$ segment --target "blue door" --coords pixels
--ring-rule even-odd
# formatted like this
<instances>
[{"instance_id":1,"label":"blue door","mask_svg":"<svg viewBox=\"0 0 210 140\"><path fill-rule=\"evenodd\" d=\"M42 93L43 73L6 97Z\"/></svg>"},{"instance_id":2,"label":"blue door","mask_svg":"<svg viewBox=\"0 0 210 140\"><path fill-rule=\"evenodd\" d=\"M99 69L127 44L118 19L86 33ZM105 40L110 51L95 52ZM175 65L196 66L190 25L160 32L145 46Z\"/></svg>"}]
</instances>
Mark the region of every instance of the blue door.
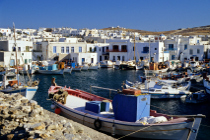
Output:
<instances>
[{"instance_id":1,"label":"blue door","mask_svg":"<svg viewBox=\"0 0 210 140\"><path fill-rule=\"evenodd\" d=\"M85 62L85 58L82 58L82 63Z\"/></svg>"}]
</instances>

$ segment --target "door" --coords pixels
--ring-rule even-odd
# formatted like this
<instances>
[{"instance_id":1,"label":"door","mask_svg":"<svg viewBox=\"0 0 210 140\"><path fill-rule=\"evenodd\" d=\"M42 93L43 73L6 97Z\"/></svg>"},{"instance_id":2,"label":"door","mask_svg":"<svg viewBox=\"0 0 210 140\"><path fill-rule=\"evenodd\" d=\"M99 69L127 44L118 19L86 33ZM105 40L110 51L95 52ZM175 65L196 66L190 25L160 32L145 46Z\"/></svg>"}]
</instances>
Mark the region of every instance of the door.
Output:
<instances>
[{"instance_id":1,"label":"door","mask_svg":"<svg viewBox=\"0 0 210 140\"><path fill-rule=\"evenodd\" d=\"M94 58L91 58L91 63L95 62L94 61Z\"/></svg>"},{"instance_id":2,"label":"door","mask_svg":"<svg viewBox=\"0 0 210 140\"><path fill-rule=\"evenodd\" d=\"M82 58L82 63L85 62L85 58Z\"/></svg>"},{"instance_id":3,"label":"door","mask_svg":"<svg viewBox=\"0 0 210 140\"><path fill-rule=\"evenodd\" d=\"M15 61L16 60L12 59L10 61L10 66L15 66Z\"/></svg>"}]
</instances>

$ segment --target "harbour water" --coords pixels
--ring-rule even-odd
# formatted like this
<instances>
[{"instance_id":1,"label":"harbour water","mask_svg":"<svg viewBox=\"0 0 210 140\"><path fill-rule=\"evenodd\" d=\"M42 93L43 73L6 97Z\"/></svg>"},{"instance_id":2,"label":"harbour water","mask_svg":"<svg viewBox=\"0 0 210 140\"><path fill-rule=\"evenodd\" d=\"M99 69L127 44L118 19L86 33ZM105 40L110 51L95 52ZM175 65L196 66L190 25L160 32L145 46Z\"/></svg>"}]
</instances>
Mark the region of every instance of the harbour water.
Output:
<instances>
[{"instance_id":1,"label":"harbour water","mask_svg":"<svg viewBox=\"0 0 210 140\"><path fill-rule=\"evenodd\" d=\"M70 87L74 89L79 89L96 94L103 97L112 99L115 93L106 90L96 89L90 88L91 85L96 86L114 89L121 89L122 84L126 79L130 81L138 81L138 76L143 75L143 71L139 71L131 70L127 71L110 69L100 69L97 71L90 71L72 72L71 74L57 75L44 75L38 74L32 75L32 79L39 79L40 81L39 88L36 94L33 99L37 101L43 108L53 112L54 111L50 109L51 101L47 100L48 98L47 92L51 84L51 78L56 78L56 83L61 86ZM194 104L186 104L183 100L179 99L169 99L163 100L157 99L151 101L151 109L156 110L161 113L169 114L174 115L189 115L202 114L206 115L206 118L202 119L201 125L198 133L197 140L205 140L209 139L210 135L210 111L209 106L210 108L210 103ZM21 76L23 82L26 77Z\"/></svg>"}]
</instances>

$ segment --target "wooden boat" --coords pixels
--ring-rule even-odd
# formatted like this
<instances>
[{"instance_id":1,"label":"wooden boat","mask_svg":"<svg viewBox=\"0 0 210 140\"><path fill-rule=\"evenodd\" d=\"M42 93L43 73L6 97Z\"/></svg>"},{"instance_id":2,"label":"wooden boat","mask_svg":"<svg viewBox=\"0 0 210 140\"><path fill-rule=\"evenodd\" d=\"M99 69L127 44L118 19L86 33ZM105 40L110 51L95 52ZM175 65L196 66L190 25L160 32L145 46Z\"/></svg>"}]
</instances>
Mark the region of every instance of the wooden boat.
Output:
<instances>
[{"instance_id":1,"label":"wooden boat","mask_svg":"<svg viewBox=\"0 0 210 140\"><path fill-rule=\"evenodd\" d=\"M39 81L37 81L37 80L33 82L34 81L30 81L26 84L28 85L24 85L19 82L19 74L16 74L12 72L9 72L4 75L4 80L2 82L2 87L4 88L0 88L0 92L2 92L6 94L8 94L19 93L25 97L29 100L31 100L34 96L38 88Z\"/></svg>"},{"instance_id":2,"label":"wooden boat","mask_svg":"<svg viewBox=\"0 0 210 140\"><path fill-rule=\"evenodd\" d=\"M80 72L82 69L82 67L76 67L72 69L72 71L76 71Z\"/></svg>"},{"instance_id":3,"label":"wooden boat","mask_svg":"<svg viewBox=\"0 0 210 140\"><path fill-rule=\"evenodd\" d=\"M100 67L103 68L113 68L113 62L110 60L103 60L105 61L100 61Z\"/></svg>"},{"instance_id":4,"label":"wooden boat","mask_svg":"<svg viewBox=\"0 0 210 140\"><path fill-rule=\"evenodd\" d=\"M71 75L72 69L73 68L68 67L64 69L64 73L70 73Z\"/></svg>"},{"instance_id":5,"label":"wooden boat","mask_svg":"<svg viewBox=\"0 0 210 140\"><path fill-rule=\"evenodd\" d=\"M83 68L80 70L84 71L87 71L89 68L89 66L82 65L81 67Z\"/></svg>"},{"instance_id":6,"label":"wooden boat","mask_svg":"<svg viewBox=\"0 0 210 140\"><path fill-rule=\"evenodd\" d=\"M62 75L64 71L64 69L56 70L39 70L41 69L37 70L38 73L43 74L47 74L51 75L55 74L58 75Z\"/></svg>"},{"instance_id":7,"label":"wooden boat","mask_svg":"<svg viewBox=\"0 0 210 140\"><path fill-rule=\"evenodd\" d=\"M148 110L148 114L150 116L158 117L163 116L165 117L167 121L159 123L154 123L148 124L140 123L137 121L131 122L133 121L123 121L116 119L117 117L115 113L116 111L115 105L117 97L112 101L108 99L79 90L78 89L74 90L69 88L58 86L51 86L48 91L49 96L52 100L53 105L50 107L60 110L60 114L72 120L92 128L105 132L113 134L122 135L124 136L129 135L132 137L147 139L158 139L165 140L171 139L175 140L186 139L195 139L198 132L199 127L201 120L201 118L206 116L200 115L194 115L188 116L182 115L178 116L174 115L169 115L158 113L153 110ZM90 111L87 107L91 102L93 106L98 105L101 101L106 103L108 102L112 102L114 112L111 111L112 109L105 111L100 111L97 113L94 111ZM145 104L147 109L148 109L149 105L150 99L147 100L146 96L142 95L141 102ZM57 93L61 91L64 93L60 95L55 93ZM132 115L127 112L123 112L128 115ZM117 94L120 96L124 96Z\"/></svg>"}]
</instances>

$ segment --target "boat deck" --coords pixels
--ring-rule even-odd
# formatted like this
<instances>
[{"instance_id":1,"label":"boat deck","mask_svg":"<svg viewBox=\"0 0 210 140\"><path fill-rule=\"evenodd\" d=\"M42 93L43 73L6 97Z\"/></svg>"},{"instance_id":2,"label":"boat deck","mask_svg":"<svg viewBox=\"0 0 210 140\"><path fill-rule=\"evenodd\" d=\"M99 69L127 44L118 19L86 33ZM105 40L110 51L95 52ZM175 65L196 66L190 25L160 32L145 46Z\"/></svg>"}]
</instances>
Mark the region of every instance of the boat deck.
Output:
<instances>
[{"instance_id":1,"label":"boat deck","mask_svg":"<svg viewBox=\"0 0 210 140\"><path fill-rule=\"evenodd\" d=\"M67 98L65 106L66 106L75 110L80 111L84 113L88 113L88 114L96 116L105 118L114 119L114 113L112 112L104 112L96 113L86 110L85 109L86 102L88 102L90 101L80 98L77 97L72 95L68 95Z\"/></svg>"}]
</instances>

